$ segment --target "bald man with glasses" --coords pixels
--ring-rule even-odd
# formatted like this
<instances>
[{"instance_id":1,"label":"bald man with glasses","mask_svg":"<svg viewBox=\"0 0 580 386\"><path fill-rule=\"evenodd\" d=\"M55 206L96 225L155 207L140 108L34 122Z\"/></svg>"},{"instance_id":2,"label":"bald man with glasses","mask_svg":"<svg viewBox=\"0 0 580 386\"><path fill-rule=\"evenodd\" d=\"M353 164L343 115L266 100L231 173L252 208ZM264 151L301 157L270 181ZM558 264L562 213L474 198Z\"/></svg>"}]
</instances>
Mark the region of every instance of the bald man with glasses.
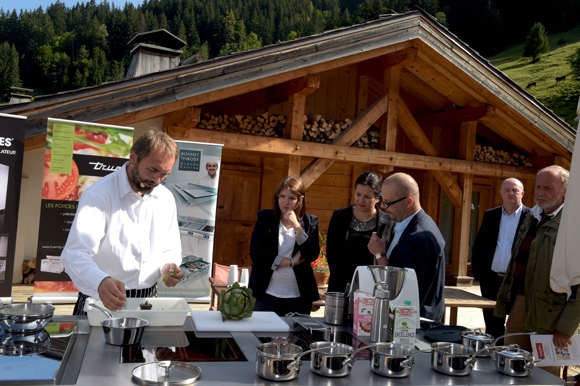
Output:
<instances>
[{"instance_id":1,"label":"bald man with glasses","mask_svg":"<svg viewBox=\"0 0 580 386\"><path fill-rule=\"evenodd\" d=\"M419 286L420 316L426 318L434 320L441 320L445 311L444 294L445 270L444 248L445 242L438 227L429 215L421 208L419 190L417 183L410 175L403 173L395 173L384 180L381 190L382 195L381 202L382 210L387 213L391 220L395 222L392 236L381 238L374 232L368 246L370 252L374 254L379 264L403 268L412 268L416 272ZM384 241L389 238L389 242Z\"/></svg>"}]
</instances>

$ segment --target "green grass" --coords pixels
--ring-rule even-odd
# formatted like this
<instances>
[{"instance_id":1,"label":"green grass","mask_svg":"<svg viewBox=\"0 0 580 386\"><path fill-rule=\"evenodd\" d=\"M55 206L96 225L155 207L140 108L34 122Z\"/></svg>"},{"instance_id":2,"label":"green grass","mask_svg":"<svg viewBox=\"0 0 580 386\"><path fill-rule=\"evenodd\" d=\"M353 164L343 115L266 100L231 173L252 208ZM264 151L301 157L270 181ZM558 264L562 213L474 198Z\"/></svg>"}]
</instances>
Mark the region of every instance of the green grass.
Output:
<instances>
[{"instance_id":1,"label":"green grass","mask_svg":"<svg viewBox=\"0 0 580 386\"><path fill-rule=\"evenodd\" d=\"M504 51L488 59L491 63L524 89L531 82L536 82L538 86L525 90L567 122L575 130L579 124L573 120L577 116L576 108L580 94L580 81L573 79L570 66L568 60L580 46L580 25L570 31L549 35L551 51L542 55L539 61L533 63L531 58L522 58L524 42L509 47ZM554 78L563 75L567 76L566 81L557 83ZM565 40L564 44L557 45L561 39Z\"/></svg>"}]
</instances>

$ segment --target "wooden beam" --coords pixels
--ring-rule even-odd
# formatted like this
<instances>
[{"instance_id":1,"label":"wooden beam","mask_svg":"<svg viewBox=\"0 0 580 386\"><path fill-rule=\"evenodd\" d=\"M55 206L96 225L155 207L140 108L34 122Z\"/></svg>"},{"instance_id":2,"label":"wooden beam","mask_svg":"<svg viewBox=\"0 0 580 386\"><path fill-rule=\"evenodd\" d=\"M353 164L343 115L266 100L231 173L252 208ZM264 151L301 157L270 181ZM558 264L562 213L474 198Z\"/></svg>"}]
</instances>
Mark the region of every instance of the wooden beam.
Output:
<instances>
[{"instance_id":1,"label":"wooden beam","mask_svg":"<svg viewBox=\"0 0 580 386\"><path fill-rule=\"evenodd\" d=\"M357 101L357 116L359 116L367 109L368 105L368 100L369 86L370 78L366 76L361 76L359 82L359 91Z\"/></svg>"},{"instance_id":2,"label":"wooden beam","mask_svg":"<svg viewBox=\"0 0 580 386\"><path fill-rule=\"evenodd\" d=\"M163 116L163 127L165 128L171 126L178 126L186 128L192 128L197 126L201 119L201 108L193 107L189 107L184 109L171 112Z\"/></svg>"},{"instance_id":3,"label":"wooden beam","mask_svg":"<svg viewBox=\"0 0 580 386\"><path fill-rule=\"evenodd\" d=\"M126 101L121 101L123 105L127 105L125 109L134 109L136 111L96 121L97 123L112 124L122 126L128 126L143 121L161 116L165 114L190 107L194 107L196 104L190 104L193 100L182 100L161 104L156 104L153 102L155 99L155 95L148 94L147 96L141 98L144 105L148 104L152 104L150 108L142 109L138 106L139 104L136 100ZM73 114L68 118L62 118L65 119L71 119L92 122L91 118L85 119L82 117L92 117L94 113L90 110L99 110L99 106L92 108L87 108L84 112L80 112ZM132 108L128 106L132 104Z\"/></svg>"},{"instance_id":4,"label":"wooden beam","mask_svg":"<svg viewBox=\"0 0 580 386\"><path fill-rule=\"evenodd\" d=\"M262 157L262 176L260 190L260 209L266 209L272 207L272 197L274 192L276 188L275 168L276 161L274 157Z\"/></svg>"},{"instance_id":5,"label":"wooden beam","mask_svg":"<svg viewBox=\"0 0 580 386\"><path fill-rule=\"evenodd\" d=\"M318 90L320 86L320 74L308 74L308 75L300 77L278 85L272 86L269 91L269 100L272 101L281 102L288 99L288 95L297 94L304 96L310 95Z\"/></svg>"},{"instance_id":6,"label":"wooden beam","mask_svg":"<svg viewBox=\"0 0 580 386\"><path fill-rule=\"evenodd\" d=\"M350 146L366 132L370 126L374 124L387 110L389 94L387 92L378 99L345 130L333 141L333 145L338 146ZM334 161L326 159L315 159L305 168L301 174L302 182L308 187L322 174L331 166Z\"/></svg>"},{"instance_id":7,"label":"wooden beam","mask_svg":"<svg viewBox=\"0 0 580 386\"><path fill-rule=\"evenodd\" d=\"M185 129L177 127L170 127L168 132L174 139L192 141L223 144L227 149L274 154L279 155L283 154L298 155L305 157L322 158L340 161L381 165L391 165L395 167L423 170L444 171L452 173L472 173L476 175L504 178L513 177L522 180L535 180L537 169L504 165L426 156L392 152L370 149L353 148L344 146L299 141L276 138L222 132L214 130L196 129Z\"/></svg>"},{"instance_id":8,"label":"wooden beam","mask_svg":"<svg viewBox=\"0 0 580 386\"><path fill-rule=\"evenodd\" d=\"M285 155L284 158L284 166L283 170L284 172L284 176L300 176L301 170L300 165L301 161L301 157L299 156L289 155Z\"/></svg>"},{"instance_id":9,"label":"wooden beam","mask_svg":"<svg viewBox=\"0 0 580 386\"><path fill-rule=\"evenodd\" d=\"M412 94L425 103L431 110L435 111L449 109L453 107L453 102L441 94L436 90L413 74L408 71L405 68L401 73L401 87L406 91Z\"/></svg>"},{"instance_id":10,"label":"wooden beam","mask_svg":"<svg viewBox=\"0 0 580 386\"><path fill-rule=\"evenodd\" d=\"M394 152L396 148L398 126L397 111L397 103L400 98L399 94L400 88L401 70L400 66L393 66L384 71L383 89L387 90L389 94L388 107L386 116L382 119L380 127L380 137L379 144L381 149ZM382 172L389 173L394 171L394 167L388 166Z\"/></svg>"},{"instance_id":11,"label":"wooden beam","mask_svg":"<svg viewBox=\"0 0 580 386\"><path fill-rule=\"evenodd\" d=\"M493 116L484 116L481 120L491 130L517 148L530 155L549 155L545 149L532 140L527 137L519 130L515 126L511 126L501 119L498 115L494 114Z\"/></svg>"},{"instance_id":12,"label":"wooden beam","mask_svg":"<svg viewBox=\"0 0 580 386\"><path fill-rule=\"evenodd\" d=\"M424 133L419 125L414 118L412 114L403 101L400 99L397 105L399 123L409 138L416 148L422 151L429 156L436 157L438 153ZM456 181L455 177L451 173L440 171L435 171L433 175L441 185L448 196L454 207L460 207L462 200L462 191Z\"/></svg>"},{"instance_id":13,"label":"wooden beam","mask_svg":"<svg viewBox=\"0 0 580 386\"><path fill-rule=\"evenodd\" d=\"M484 105L482 106L472 107L428 114L416 115L415 118L420 125L444 125L461 124L465 122L475 121L476 122L487 117L492 116L495 110L494 106L488 106Z\"/></svg>"},{"instance_id":14,"label":"wooden beam","mask_svg":"<svg viewBox=\"0 0 580 386\"><path fill-rule=\"evenodd\" d=\"M469 172L460 176L460 182L462 185L463 194L461 207L455 211L454 228L454 239L452 254L451 274L458 278L467 275L467 267L469 251L469 242L473 183L474 175ZM477 122L466 122L461 125L460 134L460 141L459 158L464 160L473 161L476 141L476 132Z\"/></svg>"},{"instance_id":15,"label":"wooden beam","mask_svg":"<svg viewBox=\"0 0 580 386\"><path fill-rule=\"evenodd\" d=\"M47 147L46 146L46 135L41 135L37 136L28 138L25 139L25 143L24 152Z\"/></svg>"},{"instance_id":16,"label":"wooden beam","mask_svg":"<svg viewBox=\"0 0 580 386\"><path fill-rule=\"evenodd\" d=\"M565 158L561 156L556 156L554 161L554 165L557 165L562 167L569 171L571 170L571 160Z\"/></svg>"}]
</instances>

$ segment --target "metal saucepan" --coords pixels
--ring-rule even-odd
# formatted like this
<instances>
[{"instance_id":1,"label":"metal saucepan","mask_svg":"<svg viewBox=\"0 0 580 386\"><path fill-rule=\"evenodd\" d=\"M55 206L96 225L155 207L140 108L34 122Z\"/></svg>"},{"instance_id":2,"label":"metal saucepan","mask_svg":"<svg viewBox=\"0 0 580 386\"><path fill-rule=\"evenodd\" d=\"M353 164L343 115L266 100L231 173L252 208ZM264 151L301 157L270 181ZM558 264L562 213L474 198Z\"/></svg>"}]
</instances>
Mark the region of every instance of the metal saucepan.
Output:
<instances>
[{"instance_id":1,"label":"metal saucepan","mask_svg":"<svg viewBox=\"0 0 580 386\"><path fill-rule=\"evenodd\" d=\"M431 344L432 350L431 361L431 365L434 370L448 375L459 376L464 376L470 374L475 363L475 359L476 355L485 350L489 350L489 348L477 351L470 347L455 343L439 342Z\"/></svg>"},{"instance_id":2,"label":"metal saucepan","mask_svg":"<svg viewBox=\"0 0 580 386\"><path fill-rule=\"evenodd\" d=\"M46 304L22 303L15 303L0 306L0 328L6 332L15 333L32 333L43 330L51 321L55 309L52 305Z\"/></svg>"},{"instance_id":3,"label":"metal saucepan","mask_svg":"<svg viewBox=\"0 0 580 386\"><path fill-rule=\"evenodd\" d=\"M286 381L294 379L298 376L299 370L302 363L300 358L306 354L322 349L316 349L305 351L298 345L286 343L282 344L269 342L256 346L256 371L257 375L268 380L277 381ZM330 348L335 346L332 342Z\"/></svg>"},{"instance_id":4,"label":"metal saucepan","mask_svg":"<svg viewBox=\"0 0 580 386\"><path fill-rule=\"evenodd\" d=\"M495 350L493 353L493 359L495 363L495 367L498 372L511 376L518 377L525 377L529 375L533 369L536 362L537 363L543 359L534 360L533 354L527 351L520 349L518 345L512 344L500 350Z\"/></svg>"},{"instance_id":5,"label":"metal saucepan","mask_svg":"<svg viewBox=\"0 0 580 386\"><path fill-rule=\"evenodd\" d=\"M22 356L33 355L43 353L51 349L50 335L44 330L42 330L34 333L22 334L0 333L0 355L5 356Z\"/></svg>"},{"instance_id":6,"label":"metal saucepan","mask_svg":"<svg viewBox=\"0 0 580 386\"><path fill-rule=\"evenodd\" d=\"M389 343L385 345L371 349L370 367L373 372L382 376L397 378L407 377L410 373L414 362L414 355L418 353L427 352L431 352L433 349L420 350L416 351L409 347L399 344L393 343Z\"/></svg>"},{"instance_id":7,"label":"metal saucepan","mask_svg":"<svg viewBox=\"0 0 580 386\"><path fill-rule=\"evenodd\" d=\"M504 334L495 339L492 335L483 332L478 328L472 331L469 330L461 332L461 336L462 344L475 350L480 353L475 356L480 357L491 357L491 352L495 346L495 344L499 339L510 336L525 335L532 335L537 334L536 332Z\"/></svg>"},{"instance_id":8,"label":"metal saucepan","mask_svg":"<svg viewBox=\"0 0 580 386\"><path fill-rule=\"evenodd\" d=\"M351 346L343 343L325 342L315 342L310 344L310 349L319 350L312 354L310 362L310 370L316 374L329 377L342 377L349 374L355 360L354 355L359 352L372 347L385 345L389 343L378 343L362 347L356 350Z\"/></svg>"},{"instance_id":9,"label":"metal saucepan","mask_svg":"<svg viewBox=\"0 0 580 386\"><path fill-rule=\"evenodd\" d=\"M114 318L108 310L93 303L89 303L89 306L96 308L100 310L107 315L108 318L100 322L105 335L105 340L107 344L120 346L125 345L134 345L140 343L145 327L150 323L146 320L141 318L129 317L120 317Z\"/></svg>"}]
</instances>

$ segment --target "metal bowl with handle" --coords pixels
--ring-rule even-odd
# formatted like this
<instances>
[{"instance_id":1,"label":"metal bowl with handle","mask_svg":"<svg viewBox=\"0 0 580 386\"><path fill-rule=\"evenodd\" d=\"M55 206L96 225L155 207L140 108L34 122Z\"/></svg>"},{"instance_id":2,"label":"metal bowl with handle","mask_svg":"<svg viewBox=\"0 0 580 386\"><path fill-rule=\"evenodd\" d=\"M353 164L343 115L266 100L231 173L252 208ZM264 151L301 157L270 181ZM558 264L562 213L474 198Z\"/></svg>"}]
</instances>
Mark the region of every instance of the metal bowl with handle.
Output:
<instances>
[{"instance_id":1,"label":"metal bowl with handle","mask_svg":"<svg viewBox=\"0 0 580 386\"><path fill-rule=\"evenodd\" d=\"M15 333L34 333L42 330L51 322L55 309L52 305L46 304L24 303L15 303L0 306L0 329L6 332Z\"/></svg>"},{"instance_id":2,"label":"metal bowl with handle","mask_svg":"<svg viewBox=\"0 0 580 386\"><path fill-rule=\"evenodd\" d=\"M378 343L362 347L356 350L351 346L343 343L327 342L315 342L310 344L309 349L320 350L313 353L310 362L310 370L316 374L328 377L342 377L349 374L356 358L354 358L355 354L371 347L385 345L388 343Z\"/></svg>"},{"instance_id":3,"label":"metal bowl with handle","mask_svg":"<svg viewBox=\"0 0 580 386\"><path fill-rule=\"evenodd\" d=\"M487 334L482 332L481 329L478 328L473 331L469 330L461 332L461 336L462 344L473 349L478 352L477 357L490 357L493 350L496 346L495 345L499 339L506 337L522 335L532 335L537 334L536 332L520 333L505 334L498 337L494 339L493 335Z\"/></svg>"},{"instance_id":4,"label":"metal bowl with handle","mask_svg":"<svg viewBox=\"0 0 580 386\"><path fill-rule=\"evenodd\" d=\"M455 343L439 342L435 343L432 343L431 366L436 371L444 374L456 376L462 376L469 375L474 367L476 355L485 350L489 350L489 348L477 351L470 347Z\"/></svg>"},{"instance_id":5,"label":"metal bowl with handle","mask_svg":"<svg viewBox=\"0 0 580 386\"><path fill-rule=\"evenodd\" d=\"M370 367L373 372L382 376L394 378L400 378L408 376L410 373L414 362L414 355L423 352L431 352L433 349L420 350L416 351L409 347L400 344L392 343L388 343L388 344L377 347L371 349Z\"/></svg>"},{"instance_id":6,"label":"metal bowl with handle","mask_svg":"<svg viewBox=\"0 0 580 386\"><path fill-rule=\"evenodd\" d=\"M121 346L128 345L134 345L140 343L145 327L150 323L146 320L141 318L127 317L122 317L114 318L109 311L90 302L89 306L99 309L109 317L100 322L103 328L106 344Z\"/></svg>"},{"instance_id":7,"label":"metal bowl with handle","mask_svg":"<svg viewBox=\"0 0 580 386\"><path fill-rule=\"evenodd\" d=\"M258 345L256 348L256 371L257 375L265 379L275 381L286 381L295 379L298 376L300 367L302 363L300 358L305 355L312 352L332 347L339 344L333 343L328 347L303 351L301 347L297 345L288 343L283 344L270 342Z\"/></svg>"},{"instance_id":8,"label":"metal bowl with handle","mask_svg":"<svg viewBox=\"0 0 580 386\"><path fill-rule=\"evenodd\" d=\"M525 377L529 375L533 369L536 362L537 363L543 359L534 360L534 356L530 352L520 349L516 343L508 346L502 346L502 349L495 350L493 353L493 359L495 363L495 367L498 372L515 377Z\"/></svg>"}]
</instances>

